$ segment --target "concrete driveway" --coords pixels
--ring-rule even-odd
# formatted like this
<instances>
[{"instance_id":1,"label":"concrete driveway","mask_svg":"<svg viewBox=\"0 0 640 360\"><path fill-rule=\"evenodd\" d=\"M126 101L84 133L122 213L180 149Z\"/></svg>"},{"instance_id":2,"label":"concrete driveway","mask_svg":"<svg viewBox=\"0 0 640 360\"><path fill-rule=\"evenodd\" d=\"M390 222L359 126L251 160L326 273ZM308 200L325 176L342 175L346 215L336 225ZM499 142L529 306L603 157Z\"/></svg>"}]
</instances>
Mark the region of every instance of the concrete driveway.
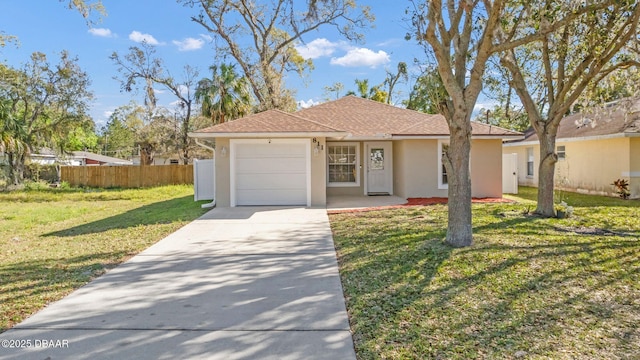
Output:
<instances>
[{"instance_id":1,"label":"concrete driveway","mask_svg":"<svg viewBox=\"0 0 640 360\"><path fill-rule=\"evenodd\" d=\"M330 227L325 209L266 207L240 207L215 209L154 245L125 263L59 301L49 306L7 332L1 334L0 359L335 359L355 359Z\"/></svg>"}]
</instances>

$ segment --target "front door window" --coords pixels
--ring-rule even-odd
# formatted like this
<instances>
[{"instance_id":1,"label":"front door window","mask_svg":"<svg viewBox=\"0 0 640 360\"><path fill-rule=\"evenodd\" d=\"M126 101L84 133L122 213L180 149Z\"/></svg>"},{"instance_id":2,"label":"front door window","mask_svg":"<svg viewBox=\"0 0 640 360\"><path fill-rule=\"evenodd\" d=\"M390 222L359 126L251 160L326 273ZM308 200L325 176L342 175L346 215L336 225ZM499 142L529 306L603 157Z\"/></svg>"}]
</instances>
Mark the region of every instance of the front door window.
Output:
<instances>
[{"instance_id":1,"label":"front door window","mask_svg":"<svg viewBox=\"0 0 640 360\"><path fill-rule=\"evenodd\" d=\"M369 169L372 170L384 170L384 149L382 148L372 148L370 152L370 164Z\"/></svg>"}]
</instances>

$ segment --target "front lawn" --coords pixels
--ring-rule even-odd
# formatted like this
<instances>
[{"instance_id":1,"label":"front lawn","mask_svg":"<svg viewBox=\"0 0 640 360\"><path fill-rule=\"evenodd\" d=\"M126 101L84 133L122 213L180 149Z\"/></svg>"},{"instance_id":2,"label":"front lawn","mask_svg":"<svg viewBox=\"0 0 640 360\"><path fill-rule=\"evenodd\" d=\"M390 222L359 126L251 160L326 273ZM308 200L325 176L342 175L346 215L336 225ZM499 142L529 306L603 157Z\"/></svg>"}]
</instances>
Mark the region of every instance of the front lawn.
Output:
<instances>
[{"instance_id":1,"label":"front lawn","mask_svg":"<svg viewBox=\"0 0 640 360\"><path fill-rule=\"evenodd\" d=\"M575 208L574 216L567 219L543 219L525 213L535 209L535 189L521 188L521 194L510 198L519 201L514 204L473 204L475 244L468 248L456 249L445 245L447 209L445 205L424 206L356 213L330 214L340 265L340 269L358 359L640 359L640 201L570 194L563 194L567 202Z\"/></svg>"},{"instance_id":2,"label":"front lawn","mask_svg":"<svg viewBox=\"0 0 640 360\"><path fill-rule=\"evenodd\" d=\"M193 186L167 186L158 188L124 190L62 189L19 191L0 194L0 299L0 332L7 329L43 307L48 303L57 300L171 233L204 213L199 203L193 202Z\"/></svg>"}]
</instances>

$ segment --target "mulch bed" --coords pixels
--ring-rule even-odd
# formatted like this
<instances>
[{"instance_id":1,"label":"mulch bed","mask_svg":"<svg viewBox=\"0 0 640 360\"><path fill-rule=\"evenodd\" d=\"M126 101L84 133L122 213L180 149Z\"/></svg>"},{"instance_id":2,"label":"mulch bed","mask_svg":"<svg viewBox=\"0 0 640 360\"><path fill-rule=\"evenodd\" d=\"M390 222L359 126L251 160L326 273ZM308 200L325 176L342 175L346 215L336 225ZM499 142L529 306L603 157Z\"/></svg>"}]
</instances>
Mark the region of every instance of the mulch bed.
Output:
<instances>
[{"instance_id":1,"label":"mulch bed","mask_svg":"<svg viewBox=\"0 0 640 360\"><path fill-rule=\"evenodd\" d=\"M449 198L437 197L431 198L408 198L407 203L399 205L395 205L350 209L331 209L327 210L327 214L349 213L362 212L400 208L415 206L425 206L441 204L447 204ZM512 200L501 198L472 198L472 203L512 203Z\"/></svg>"}]
</instances>

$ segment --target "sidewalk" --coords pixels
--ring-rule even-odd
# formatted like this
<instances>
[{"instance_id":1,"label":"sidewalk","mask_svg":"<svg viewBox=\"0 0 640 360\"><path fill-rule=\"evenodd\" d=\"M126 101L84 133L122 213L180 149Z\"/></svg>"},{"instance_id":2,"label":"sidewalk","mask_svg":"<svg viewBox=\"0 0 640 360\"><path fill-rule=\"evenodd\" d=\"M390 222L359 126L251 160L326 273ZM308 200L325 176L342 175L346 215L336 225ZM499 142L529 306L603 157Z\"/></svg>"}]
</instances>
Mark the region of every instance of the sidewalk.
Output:
<instances>
[{"instance_id":1,"label":"sidewalk","mask_svg":"<svg viewBox=\"0 0 640 360\"><path fill-rule=\"evenodd\" d=\"M1 335L0 359L257 359L356 359L353 346L326 209L267 207L215 209L154 245L130 260Z\"/></svg>"}]
</instances>

